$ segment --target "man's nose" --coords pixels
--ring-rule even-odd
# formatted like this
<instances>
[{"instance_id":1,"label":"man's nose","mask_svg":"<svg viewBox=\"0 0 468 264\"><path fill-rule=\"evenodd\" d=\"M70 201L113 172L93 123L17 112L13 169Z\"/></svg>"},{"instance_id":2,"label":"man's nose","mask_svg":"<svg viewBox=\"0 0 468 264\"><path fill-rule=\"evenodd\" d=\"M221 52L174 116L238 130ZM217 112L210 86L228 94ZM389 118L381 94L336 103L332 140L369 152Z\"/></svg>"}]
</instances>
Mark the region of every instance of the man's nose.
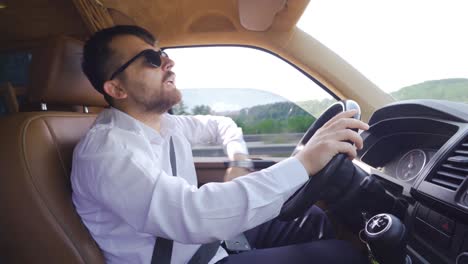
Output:
<instances>
[{"instance_id":1,"label":"man's nose","mask_svg":"<svg viewBox=\"0 0 468 264\"><path fill-rule=\"evenodd\" d=\"M162 57L162 70L165 71L169 71L174 67L175 63L175 62L168 57Z\"/></svg>"}]
</instances>

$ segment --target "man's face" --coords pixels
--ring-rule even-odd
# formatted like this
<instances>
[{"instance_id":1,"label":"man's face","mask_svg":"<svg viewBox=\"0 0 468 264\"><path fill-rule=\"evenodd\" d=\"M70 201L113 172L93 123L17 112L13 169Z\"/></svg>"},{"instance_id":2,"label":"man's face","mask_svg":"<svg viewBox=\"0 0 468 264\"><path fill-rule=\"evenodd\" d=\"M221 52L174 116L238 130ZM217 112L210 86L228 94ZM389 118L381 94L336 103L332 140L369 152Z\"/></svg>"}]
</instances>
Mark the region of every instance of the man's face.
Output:
<instances>
[{"instance_id":1,"label":"man's face","mask_svg":"<svg viewBox=\"0 0 468 264\"><path fill-rule=\"evenodd\" d=\"M122 72L115 77L121 89L125 92L127 96L121 100L125 103L126 107L135 110L160 114L165 112L181 100L181 94L175 85L175 74L171 70L175 63L167 57L161 56L161 67L155 67L149 63L145 57L141 56L132 63ZM115 68L110 71L114 71L119 67L128 61L140 52L148 49L159 50L159 48L150 45L138 37L129 35L115 37L109 45L114 54Z\"/></svg>"}]
</instances>

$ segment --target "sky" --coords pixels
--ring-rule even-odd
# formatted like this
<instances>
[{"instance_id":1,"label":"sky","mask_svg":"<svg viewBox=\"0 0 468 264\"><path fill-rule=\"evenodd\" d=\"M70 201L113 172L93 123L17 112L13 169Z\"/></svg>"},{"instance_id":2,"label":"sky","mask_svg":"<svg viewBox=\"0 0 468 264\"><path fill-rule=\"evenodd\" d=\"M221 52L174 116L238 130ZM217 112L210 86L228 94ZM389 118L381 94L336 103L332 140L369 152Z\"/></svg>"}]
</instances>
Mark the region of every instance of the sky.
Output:
<instances>
[{"instance_id":1,"label":"sky","mask_svg":"<svg viewBox=\"0 0 468 264\"><path fill-rule=\"evenodd\" d=\"M179 89L202 88L253 88L271 92L286 98L291 101L302 101L312 99L322 99L320 98L331 97L303 74L293 67L280 59L268 53L251 48L239 47L207 47L203 48L196 48L196 52L191 48L167 50L168 54L175 62L175 66L173 70L176 74L176 84Z\"/></svg>"},{"instance_id":2,"label":"sky","mask_svg":"<svg viewBox=\"0 0 468 264\"><path fill-rule=\"evenodd\" d=\"M347 61L384 91L391 92L406 86L429 80L449 78L468 78L468 0L398 0L386 1L364 0L311 0L298 24L300 28L324 44ZM174 70L177 75L177 87L181 89L200 88L256 88L273 92L293 101L300 101L330 97L325 93L312 88L314 84L294 68L275 57L269 54L243 48L218 49L214 48L197 48L194 53L194 49L177 49L168 51L169 55L176 63Z\"/></svg>"},{"instance_id":3,"label":"sky","mask_svg":"<svg viewBox=\"0 0 468 264\"><path fill-rule=\"evenodd\" d=\"M385 91L389 92L394 91L406 86L429 80L459 77L468 79L468 0L394 0L390 1L358 0L349 1L343 0L311 0L298 25L302 29L330 48L356 68Z\"/></svg>"}]
</instances>

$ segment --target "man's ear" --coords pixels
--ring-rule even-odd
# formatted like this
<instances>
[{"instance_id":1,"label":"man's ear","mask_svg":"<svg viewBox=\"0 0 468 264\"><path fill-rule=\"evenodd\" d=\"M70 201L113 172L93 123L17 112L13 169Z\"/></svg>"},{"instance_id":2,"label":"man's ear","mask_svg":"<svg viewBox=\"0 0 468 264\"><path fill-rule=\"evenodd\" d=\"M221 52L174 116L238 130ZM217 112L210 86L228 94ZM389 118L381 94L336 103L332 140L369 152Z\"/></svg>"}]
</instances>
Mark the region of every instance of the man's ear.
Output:
<instances>
[{"instance_id":1,"label":"man's ear","mask_svg":"<svg viewBox=\"0 0 468 264\"><path fill-rule=\"evenodd\" d=\"M104 83L104 91L110 96L115 99L123 99L127 98L128 95L125 89L122 88L120 84L117 80L109 80Z\"/></svg>"}]
</instances>

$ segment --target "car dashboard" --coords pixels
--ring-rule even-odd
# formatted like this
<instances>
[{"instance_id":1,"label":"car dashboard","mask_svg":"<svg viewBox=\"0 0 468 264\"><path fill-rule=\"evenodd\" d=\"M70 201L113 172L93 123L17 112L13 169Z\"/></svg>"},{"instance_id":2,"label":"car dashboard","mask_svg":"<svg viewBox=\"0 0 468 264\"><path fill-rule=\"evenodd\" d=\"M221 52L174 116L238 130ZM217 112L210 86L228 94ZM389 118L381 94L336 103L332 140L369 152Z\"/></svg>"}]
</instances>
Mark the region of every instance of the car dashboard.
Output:
<instances>
[{"instance_id":1,"label":"car dashboard","mask_svg":"<svg viewBox=\"0 0 468 264\"><path fill-rule=\"evenodd\" d=\"M398 197L407 201L409 205L407 216L404 220L409 232L409 240L408 249L416 263L456 263L468 248L468 104L436 100L410 100L390 104L376 111L369 121L370 129L361 134L364 140L364 148L358 152L359 162L368 166L368 172L376 176L389 192Z\"/></svg>"}]
</instances>

